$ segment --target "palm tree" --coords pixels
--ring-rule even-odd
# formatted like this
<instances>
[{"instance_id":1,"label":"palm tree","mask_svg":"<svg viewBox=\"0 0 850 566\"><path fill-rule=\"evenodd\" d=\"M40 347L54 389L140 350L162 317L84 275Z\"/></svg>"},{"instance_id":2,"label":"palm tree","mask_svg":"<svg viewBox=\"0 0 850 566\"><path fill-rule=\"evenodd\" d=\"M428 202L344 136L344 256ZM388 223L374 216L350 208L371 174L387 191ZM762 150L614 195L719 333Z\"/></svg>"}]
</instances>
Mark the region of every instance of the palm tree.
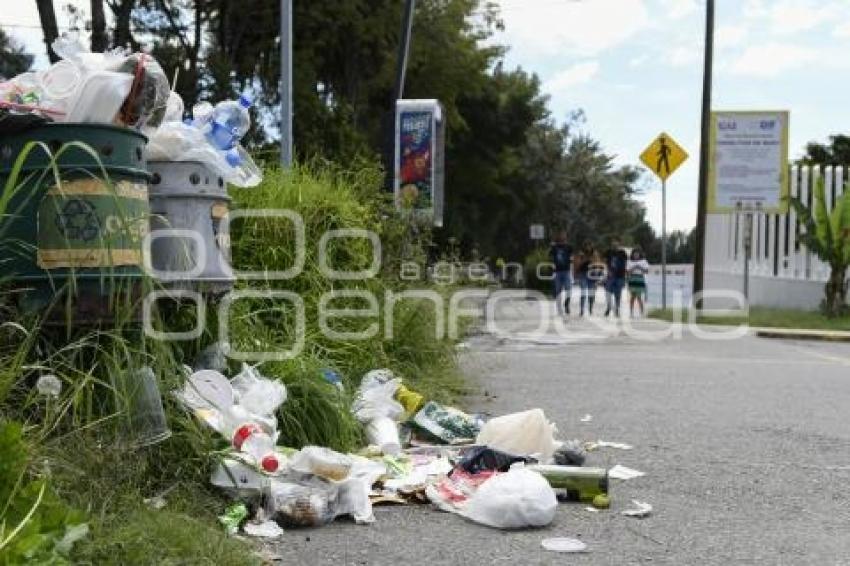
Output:
<instances>
[{"instance_id":1,"label":"palm tree","mask_svg":"<svg viewBox=\"0 0 850 566\"><path fill-rule=\"evenodd\" d=\"M805 231L799 236L805 246L822 260L830 265L831 273L825 287L825 299L822 307L826 315L831 317L840 316L848 311L847 300L848 283L846 277L847 271L850 266L850 184L841 196L837 198L832 212L828 210L825 195L825 187L823 179L819 179L815 187L813 202L811 209L797 197L793 197L790 201Z\"/></svg>"}]
</instances>

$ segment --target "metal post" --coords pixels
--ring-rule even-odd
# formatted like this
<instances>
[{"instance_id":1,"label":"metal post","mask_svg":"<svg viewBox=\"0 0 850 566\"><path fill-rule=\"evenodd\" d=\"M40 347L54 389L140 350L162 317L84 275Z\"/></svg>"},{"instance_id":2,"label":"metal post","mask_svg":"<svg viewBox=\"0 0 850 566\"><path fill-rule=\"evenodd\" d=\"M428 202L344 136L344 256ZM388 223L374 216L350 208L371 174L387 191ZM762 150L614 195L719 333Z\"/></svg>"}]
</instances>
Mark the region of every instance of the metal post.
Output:
<instances>
[{"instance_id":1,"label":"metal post","mask_svg":"<svg viewBox=\"0 0 850 566\"><path fill-rule=\"evenodd\" d=\"M745 216L745 229L744 252L744 271L743 290L745 301L749 303L749 279L750 261L752 245L752 215L748 212Z\"/></svg>"},{"instance_id":2,"label":"metal post","mask_svg":"<svg viewBox=\"0 0 850 566\"><path fill-rule=\"evenodd\" d=\"M701 139L699 173L698 204L696 231L696 247L694 271L693 294L695 298L699 297L704 287L704 270L708 187L710 124L712 82L715 6L714 0L706 0L706 24L703 87L701 124ZM697 300L694 306L698 309L702 308L701 301Z\"/></svg>"},{"instance_id":3,"label":"metal post","mask_svg":"<svg viewBox=\"0 0 850 566\"><path fill-rule=\"evenodd\" d=\"M280 43L281 67L281 149L280 153L281 163L284 168L290 168L293 163L293 51L293 35L292 0L281 0Z\"/></svg>"},{"instance_id":4,"label":"metal post","mask_svg":"<svg viewBox=\"0 0 850 566\"><path fill-rule=\"evenodd\" d=\"M415 8L415 0L406 0L405 12L402 22L401 35L401 39L397 64L396 81L394 93L394 102L403 98L411 38Z\"/></svg>"},{"instance_id":5,"label":"metal post","mask_svg":"<svg viewBox=\"0 0 850 566\"><path fill-rule=\"evenodd\" d=\"M667 305L667 239L666 216L666 179L662 179L662 309L666 311Z\"/></svg>"}]
</instances>

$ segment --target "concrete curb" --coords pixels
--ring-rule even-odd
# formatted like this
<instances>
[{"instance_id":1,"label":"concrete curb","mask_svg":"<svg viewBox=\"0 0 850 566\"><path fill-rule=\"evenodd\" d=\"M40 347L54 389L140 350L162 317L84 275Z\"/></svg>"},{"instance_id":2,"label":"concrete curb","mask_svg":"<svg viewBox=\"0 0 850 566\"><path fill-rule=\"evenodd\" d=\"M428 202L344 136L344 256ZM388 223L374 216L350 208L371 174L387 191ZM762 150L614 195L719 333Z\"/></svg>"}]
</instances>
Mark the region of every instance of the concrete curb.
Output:
<instances>
[{"instance_id":1,"label":"concrete curb","mask_svg":"<svg viewBox=\"0 0 850 566\"><path fill-rule=\"evenodd\" d=\"M795 329L766 328L751 328L755 335L762 338L800 340L806 340L850 343L850 332L838 331L830 331Z\"/></svg>"}]
</instances>

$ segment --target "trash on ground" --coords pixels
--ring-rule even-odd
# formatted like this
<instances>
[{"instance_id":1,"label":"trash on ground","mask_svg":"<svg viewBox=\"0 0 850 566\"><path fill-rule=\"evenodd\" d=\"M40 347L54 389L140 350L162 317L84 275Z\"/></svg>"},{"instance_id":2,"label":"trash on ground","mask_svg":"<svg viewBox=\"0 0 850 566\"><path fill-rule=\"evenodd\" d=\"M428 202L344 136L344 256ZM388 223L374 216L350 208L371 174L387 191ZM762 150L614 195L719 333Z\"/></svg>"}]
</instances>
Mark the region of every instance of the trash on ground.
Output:
<instances>
[{"instance_id":1,"label":"trash on ground","mask_svg":"<svg viewBox=\"0 0 850 566\"><path fill-rule=\"evenodd\" d=\"M593 513L599 513L600 509L592 506L586 506L585 508L584 506L584 510Z\"/></svg>"},{"instance_id":2,"label":"trash on ground","mask_svg":"<svg viewBox=\"0 0 850 566\"><path fill-rule=\"evenodd\" d=\"M266 520L261 522L249 521L244 524L242 529L244 533L250 536L261 538L268 538L273 539L281 537L284 533L284 530L274 521L270 520Z\"/></svg>"},{"instance_id":3,"label":"trash on ground","mask_svg":"<svg viewBox=\"0 0 850 566\"><path fill-rule=\"evenodd\" d=\"M542 409L533 409L528 411L497 417L490 420L484 425L476 439L476 444L485 445L514 454L530 456L535 457L538 461L546 463L551 461L552 456L556 449L554 435L557 431L556 426L548 421Z\"/></svg>"},{"instance_id":4,"label":"trash on ground","mask_svg":"<svg viewBox=\"0 0 850 566\"><path fill-rule=\"evenodd\" d=\"M609 489L608 472L603 468L548 465L530 465L525 467L542 475L551 486L566 493L565 501L574 501L591 502L597 495L607 494Z\"/></svg>"},{"instance_id":5,"label":"trash on ground","mask_svg":"<svg viewBox=\"0 0 850 566\"><path fill-rule=\"evenodd\" d=\"M633 507L622 511L621 514L626 516L638 518L642 518L646 517L650 515L653 509L652 505L647 503L636 500L632 500Z\"/></svg>"},{"instance_id":6,"label":"trash on ground","mask_svg":"<svg viewBox=\"0 0 850 566\"><path fill-rule=\"evenodd\" d=\"M608 509L610 506L610 497L606 494L599 494L593 498L592 504L594 509Z\"/></svg>"},{"instance_id":7,"label":"trash on ground","mask_svg":"<svg viewBox=\"0 0 850 566\"><path fill-rule=\"evenodd\" d=\"M588 423L592 421L593 420L593 416L589 414L587 414L581 418L580 421L580 422L584 423Z\"/></svg>"},{"instance_id":8,"label":"trash on ground","mask_svg":"<svg viewBox=\"0 0 850 566\"><path fill-rule=\"evenodd\" d=\"M425 403L425 400L423 396L417 392L409 389L402 384L398 388L396 392L395 397L403 406L407 415L413 415L419 411Z\"/></svg>"},{"instance_id":9,"label":"trash on ground","mask_svg":"<svg viewBox=\"0 0 850 566\"><path fill-rule=\"evenodd\" d=\"M646 473L620 465L616 465L607 472L610 479L628 480L644 476Z\"/></svg>"},{"instance_id":10,"label":"trash on ground","mask_svg":"<svg viewBox=\"0 0 850 566\"><path fill-rule=\"evenodd\" d=\"M430 400L412 419L417 428L436 440L446 444L468 444L473 442L481 429L480 420L453 407L445 406Z\"/></svg>"},{"instance_id":11,"label":"trash on ground","mask_svg":"<svg viewBox=\"0 0 850 566\"><path fill-rule=\"evenodd\" d=\"M623 450L632 450L633 446L623 443L603 441L604 440L598 440L593 442L587 442L584 446L587 451L594 451L600 448L611 448Z\"/></svg>"},{"instance_id":12,"label":"trash on ground","mask_svg":"<svg viewBox=\"0 0 850 566\"><path fill-rule=\"evenodd\" d=\"M554 462L558 465L569 466L583 466L586 460L586 452L580 441L576 440L562 442L560 447L557 448L553 455Z\"/></svg>"},{"instance_id":13,"label":"trash on ground","mask_svg":"<svg viewBox=\"0 0 850 566\"><path fill-rule=\"evenodd\" d=\"M211 484L223 490L234 498L244 500L259 498L267 481L266 476L257 470L255 466L242 461L232 456L223 459L214 470L211 475Z\"/></svg>"},{"instance_id":14,"label":"trash on ground","mask_svg":"<svg viewBox=\"0 0 850 566\"><path fill-rule=\"evenodd\" d=\"M232 536L238 533L239 527L243 521L248 517L248 509L244 503L238 502L228 507L225 511L225 513L218 517L219 521L224 527L227 534Z\"/></svg>"},{"instance_id":15,"label":"trash on ground","mask_svg":"<svg viewBox=\"0 0 850 566\"><path fill-rule=\"evenodd\" d=\"M355 416L365 427L368 442L377 446L386 454L398 454L401 449L397 422L404 414L405 409L394 397L402 382L388 369L370 371L363 377L357 397L353 403L352 410Z\"/></svg>"},{"instance_id":16,"label":"trash on ground","mask_svg":"<svg viewBox=\"0 0 850 566\"><path fill-rule=\"evenodd\" d=\"M55 398L59 397L62 388L62 384L58 377L53 374L44 374L39 377L36 383L36 389L40 394L49 398Z\"/></svg>"},{"instance_id":17,"label":"trash on ground","mask_svg":"<svg viewBox=\"0 0 850 566\"><path fill-rule=\"evenodd\" d=\"M554 492L545 480L538 474L522 468L512 469L505 473L486 471L472 475L459 468L455 468L450 476L445 476L438 483L427 486L426 491L429 500L442 510L458 514L475 522L498 528L508 529L545 526L554 519L557 503Z\"/></svg>"},{"instance_id":18,"label":"trash on ground","mask_svg":"<svg viewBox=\"0 0 850 566\"><path fill-rule=\"evenodd\" d=\"M322 375L325 380L339 390L344 392L345 388L344 383L341 375L335 371L327 368L321 370Z\"/></svg>"},{"instance_id":19,"label":"trash on ground","mask_svg":"<svg viewBox=\"0 0 850 566\"><path fill-rule=\"evenodd\" d=\"M167 503L166 499L162 496L153 496L155 497L147 498L143 499L143 504L154 510L160 510L166 507Z\"/></svg>"},{"instance_id":20,"label":"trash on ground","mask_svg":"<svg viewBox=\"0 0 850 566\"><path fill-rule=\"evenodd\" d=\"M544 549L554 552L565 553L580 553L587 552L587 545L583 542L577 539L571 538L560 537L556 538L551 538L542 540L542 545Z\"/></svg>"},{"instance_id":21,"label":"trash on ground","mask_svg":"<svg viewBox=\"0 0 850 566\"><path fill-rule=\"evenodd\" d=\"M519 456L511 454L485 446L476 446L466 450L457 465L465 471L472 474L478 473L482 471L491 470L507 472L514 463L536 463L535 459L524 456Z\"/></svg>"}]
</instances>

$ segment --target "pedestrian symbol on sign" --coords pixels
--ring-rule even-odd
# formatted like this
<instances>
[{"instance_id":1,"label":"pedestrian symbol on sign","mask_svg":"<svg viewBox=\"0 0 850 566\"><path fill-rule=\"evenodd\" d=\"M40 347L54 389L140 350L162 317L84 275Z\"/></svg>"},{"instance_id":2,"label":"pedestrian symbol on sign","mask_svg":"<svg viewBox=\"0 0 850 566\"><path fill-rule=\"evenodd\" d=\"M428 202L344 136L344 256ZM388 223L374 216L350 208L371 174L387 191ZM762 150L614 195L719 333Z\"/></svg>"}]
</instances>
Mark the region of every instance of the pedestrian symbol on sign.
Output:
<instances>
[{"instance_id":1,"label":"pedestrian symbol on sign","mask_svg":"<svg viewBox=\"0 0 850 566\"><path fill-rule=\"evenodd\" d=\"M660 179L665 180L675 172L688 157L688 155L667 133L662 133L652 142L640 156L642 162L657 175Z\"/></svg>"}]
</instances>

